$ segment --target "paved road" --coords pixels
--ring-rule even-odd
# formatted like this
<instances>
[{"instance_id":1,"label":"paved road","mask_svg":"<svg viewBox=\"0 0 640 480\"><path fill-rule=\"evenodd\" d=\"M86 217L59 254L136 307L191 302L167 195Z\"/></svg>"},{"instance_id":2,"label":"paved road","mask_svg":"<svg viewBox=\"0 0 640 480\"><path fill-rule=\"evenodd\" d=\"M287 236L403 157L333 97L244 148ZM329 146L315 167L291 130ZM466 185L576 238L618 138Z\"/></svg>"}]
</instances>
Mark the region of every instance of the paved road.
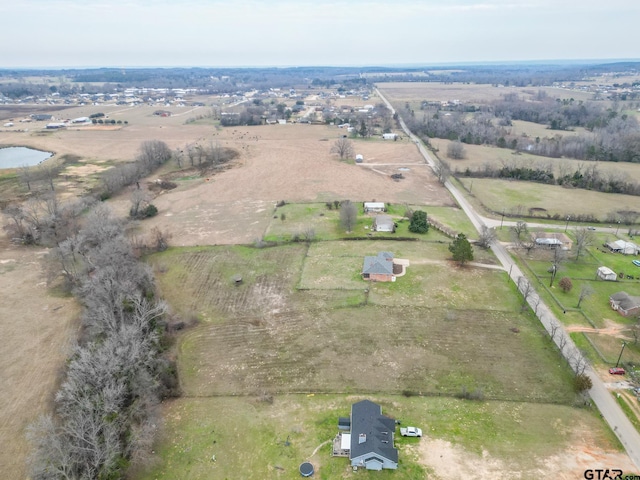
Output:
<instances>
[{"instance_id":1,"label":"paved road","mask_svg":"<svg viewBox=\"0 0 640 480\"><path fill-rule=\"evenodd\" d=\"M528 295L528 303L573 369L583 370L591 378L593 385L589 393L593 401L624 447L637 468L640 469L640 435L621 409L598 375L593 371L553 313L542 301L534 289L530 289ZM491 248L514 283L523 291L529 283L504 246L498 242L494 242ZM445 186L463 209L479 233L483 226L495 226L486 219L479 215L458 189L447 180ZM410 139L414 141L428 165L435 169L436 165L418 137L411 133L402 119L399 116L399 122L403 130ZM378 95L394 114L395 110L385 97L376 89Z\"/></svg>"}]
</instances>

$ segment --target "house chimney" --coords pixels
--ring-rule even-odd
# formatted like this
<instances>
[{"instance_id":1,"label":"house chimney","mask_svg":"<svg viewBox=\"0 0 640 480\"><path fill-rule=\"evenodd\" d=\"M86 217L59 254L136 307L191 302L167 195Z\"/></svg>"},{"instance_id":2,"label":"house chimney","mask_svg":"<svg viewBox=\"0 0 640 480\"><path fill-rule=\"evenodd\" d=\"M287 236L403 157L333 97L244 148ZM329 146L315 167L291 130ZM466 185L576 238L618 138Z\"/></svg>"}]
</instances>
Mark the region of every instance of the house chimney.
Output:
<instances>
[{"instance_id":1,"label":"house chimney","mask_svg":"<svg viewBox=\"0 0 640 480\"><path fill-rule=\"evenodd\" d=\"M359 444L365 443L366 441L366 435L365 433L361 433L360 435L359 433Z\"/></svg>"}]
</instances>

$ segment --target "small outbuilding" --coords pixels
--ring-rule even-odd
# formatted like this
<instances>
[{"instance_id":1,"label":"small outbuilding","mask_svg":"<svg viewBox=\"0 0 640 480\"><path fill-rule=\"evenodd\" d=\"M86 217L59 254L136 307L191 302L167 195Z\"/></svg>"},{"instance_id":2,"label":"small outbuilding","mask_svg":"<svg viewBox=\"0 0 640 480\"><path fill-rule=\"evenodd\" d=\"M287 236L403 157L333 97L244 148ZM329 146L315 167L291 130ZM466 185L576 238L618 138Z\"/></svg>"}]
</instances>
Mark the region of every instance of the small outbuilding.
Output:
<instances>
[{"instance_id":1,"label":"small outbuilding","mask_svg":"<svg viewBox=\"0 0 640 480\"><path fill-rule=\"evenodd\" d=\"M597 270L596 274L598 279L600 279L606 281L615 281L617 280L617 276L615 272L609 268L605 266L600 266Z\"/></svg>"},{"instance_id":2,"label":"small outbuilding","mask_svg":"<svg viewBox=\"0 0 640 480\"><path fill-rule=\"evenodd\" d=\"M373 212L380 213L385 211L386 210L385 203L381 202L364 202L364 212L367 213Z\"/></svg>"},{"instance_id":3,"label":"small outbuilding","mask_svg":"<svg viewBox=\"0 0 640 480\"><path fill-rule=\"evenodd\" d=\"M395 223L392 218L388 215L376 215L373 224L372 229L377 232L388 232L392 233L395 232Z\"/></svg>"},{"instance_id":4,"label":"small outbuilding","mask_svg":"<svg viewBox=\"0 0 640 480\"><path fill-rule=\"evenodd\" d=\"M393 133L384 133L381 137L385 140L397 140L398 136L397 134Z\"/></svg>"},{"instance_id":5,"label":"small outbuilding","mask_svg":"<svg viewBox=\"0 0 640 480\"><path fill-rule=\"evenodd\" d=\"M622 240L615 240L617 241L605 243L605 245L611 252L624 254L625 255L638 255L640 252L640 247L633 242L629 242Z\"/></svg>"}]
</instances>

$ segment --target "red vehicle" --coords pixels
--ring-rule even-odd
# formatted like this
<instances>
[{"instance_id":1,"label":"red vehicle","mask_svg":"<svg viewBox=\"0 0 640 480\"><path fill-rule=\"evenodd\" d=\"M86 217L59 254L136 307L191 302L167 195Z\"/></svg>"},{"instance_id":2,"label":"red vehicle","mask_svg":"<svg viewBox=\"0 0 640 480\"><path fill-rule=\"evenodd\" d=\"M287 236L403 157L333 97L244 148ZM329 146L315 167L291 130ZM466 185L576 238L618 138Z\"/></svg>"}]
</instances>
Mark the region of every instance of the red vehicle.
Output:
<instances>
[{"instance_id":1,"label":"red vehicle","mask_svg":"<svg viewBox=\"0 0 640 480\"><path fill-rule=\"evenodd\" d=\"M613 375L623 375L626 373L624 369L625 368L619 367L609 368L609 373Z\"/></svg>"}]
</instances>

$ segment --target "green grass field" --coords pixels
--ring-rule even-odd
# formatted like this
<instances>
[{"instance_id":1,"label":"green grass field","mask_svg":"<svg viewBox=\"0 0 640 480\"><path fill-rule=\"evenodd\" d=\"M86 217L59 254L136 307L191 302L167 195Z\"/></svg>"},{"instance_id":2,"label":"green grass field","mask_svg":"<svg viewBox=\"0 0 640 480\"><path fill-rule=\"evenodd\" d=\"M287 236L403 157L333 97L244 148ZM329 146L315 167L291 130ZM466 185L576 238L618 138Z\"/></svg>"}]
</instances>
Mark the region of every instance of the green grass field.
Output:
<instances>
[{"instance_id":1,"label":"green grass field","mask_svg":"<svg viewBox=\"0 0 640 480\"><path fill-rule=\"evenodd\" d=\"M316 470L314 478L329 480L354 477L347 458L331 457L331 445L325 444L313 455L316 448L333 438L337 432L337 417L348 415L351 403L365 397L334 395L286 395L274 397L272 403L256 397L236 397L184 398L168 402L164 408L166 423L157 463L139 478L147 480L166 478L192 480L216 478L237 478L261 480L265 478L293 479L300 478L298 467L304 461L312 461ZM571 427L577 425L598 432L596 439L600 448L611 448L615 443L596 416L562 405L501 402L472 402L449 398L410 398L377 395L367 397L380 404L385 415L422 425L425 436L440 438L465 448L473 455L500 458L510 465L517 465L526 478L535 478L539 458L555 454L571 440ZM358 471L358 478L370 479L389 478L420 480L428 477L429 471L418 462L420 442L428 442L427 437L421 440L401 438L398 434L395 444L399 451L399 469L395 471L369 472Z\"/></svg>"}]
</instances>

